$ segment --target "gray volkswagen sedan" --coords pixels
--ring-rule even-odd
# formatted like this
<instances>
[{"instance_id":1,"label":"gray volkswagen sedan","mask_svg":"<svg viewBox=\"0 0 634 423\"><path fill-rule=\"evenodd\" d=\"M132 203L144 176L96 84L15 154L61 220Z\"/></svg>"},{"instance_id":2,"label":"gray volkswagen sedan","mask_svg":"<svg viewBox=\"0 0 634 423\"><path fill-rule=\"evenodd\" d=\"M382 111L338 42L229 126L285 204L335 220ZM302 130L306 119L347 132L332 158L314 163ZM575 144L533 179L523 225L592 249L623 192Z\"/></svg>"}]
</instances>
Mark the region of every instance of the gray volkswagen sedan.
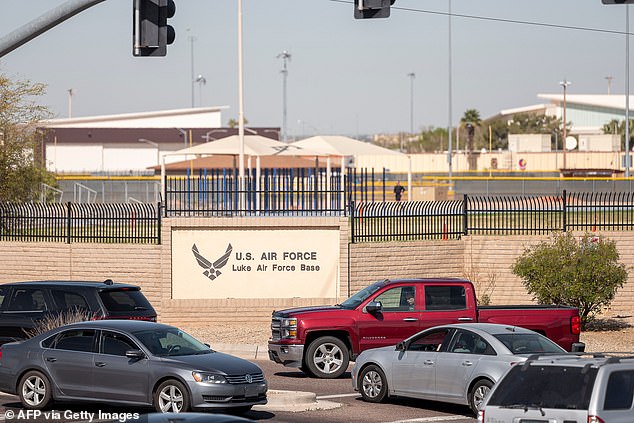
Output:
<instances>
[{"instance_id":1,"label":"gray volkswagen sedan","mask_svg":"<svg viewBox=\"0 0 634 423\"><path fill-rule=\"evenodd\" d=\"M258 366L246 360L216 351L175 327L146 321L103 320L69 324L24 341L6 344L0 347L0 391L18 395L23 405L29 409L43 409L52 401L87 401L152 406L159 412L182 412L194 409L231 409L235 412L246 412L254 405L267 403L267 384L262 371Z\"/></svg>"},{"instance_id":2,"label":"gray volkswagen sedan","mask_svg":"<svg viewBox=\"0 0 634 423\"><path fill-rule=\"evenodd\" d=\"M563 349L547 338L530 330L514 326L480 323L466 323L432 327L416 334L394 346L366 350L359 355L352 370L352 384L354 389L360 392L364 400L371 402L381 402L389 396L401 396L468 405L475 413L492 387L512 365L526 360L530 354L567 353Z\"/></svg>"}]
</instances>

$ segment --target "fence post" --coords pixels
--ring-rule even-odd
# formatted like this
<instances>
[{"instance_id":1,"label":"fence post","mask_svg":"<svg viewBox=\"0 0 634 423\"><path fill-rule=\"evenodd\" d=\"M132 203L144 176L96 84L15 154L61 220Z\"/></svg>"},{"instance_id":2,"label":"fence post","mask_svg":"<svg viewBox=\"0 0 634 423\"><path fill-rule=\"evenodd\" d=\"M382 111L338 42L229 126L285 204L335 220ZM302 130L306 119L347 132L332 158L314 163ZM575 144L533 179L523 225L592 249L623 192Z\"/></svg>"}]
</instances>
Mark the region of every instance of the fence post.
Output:
<instances>
[{"instance_id":1,"label":"fence post","mask_svg":"<svg viewBox=\"0 0 634 423\"><path fill-rule=\"evenodd\" d=\"M463 227L464 235L467 236L468 234L468 195L464 193L463 200Z\"/></svg>"},{"instance_id":2,"label":"fence post","mask_svg":"<svg viewBox=\"0 0 634 423\"><path fill-rule=\"evenodd\" d=\"M72 225L71 218L71 206L72 208L71 201L67 202L67 243L70 244L71 242L71 226Z\"/></svg>"},{"instance_id":3,"label":"fence post","mask_svg":"<svg viewBox=\"0 0 634 423\"><path fill-rule=\"evenodd\" d=\"M351 226L351 242L355 244L355 203L353 199L351 202L350 200L350 206Z\"/></svg>"},{"instance_id":4,"label":"fence post","mask_svg":"<svg viewBox=\"0 0 634 423\"><path fill-rule=\"evenodd\" d=\"M565 189L563 191L563 202L562 200L563 208L563 214L562 218L563 226L563 232L567 232L567 193Z\"/></svg>"},{"instance_id":5,"label":"fence post","mask_svg":"<svg viewBox=\"0 0 634 423\"><path fill-rule=\"evenodd\" d=\"M161 206L161 202L159 201L157 205L157 237L158 245L162 244L161 243L161 235L162 225Z\"/></svg>"}]
</instances>

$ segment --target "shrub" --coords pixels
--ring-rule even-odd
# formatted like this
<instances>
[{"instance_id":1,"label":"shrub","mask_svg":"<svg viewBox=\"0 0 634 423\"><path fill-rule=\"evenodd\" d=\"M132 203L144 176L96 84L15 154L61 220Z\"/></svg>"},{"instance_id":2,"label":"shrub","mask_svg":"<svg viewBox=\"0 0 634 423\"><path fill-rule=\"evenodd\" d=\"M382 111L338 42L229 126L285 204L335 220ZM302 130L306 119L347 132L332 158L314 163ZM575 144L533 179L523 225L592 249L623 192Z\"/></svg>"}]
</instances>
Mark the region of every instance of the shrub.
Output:
<instances>
[{"instance_id":1,"label":"shrub","mask_svg":"<svg viewBox=\"0 0 634 423\"><path fill-rule=\"evenodd\" d=\"M91 320L94 318L94 313L81 309L75 308L56 314L48 315L37 322L36 326L32 329L28 330L24 330L24 332L28 338L33 337L64 325L74 323Z\"/></svg>"},{"instance_id":2,"label":"shrub","mask_svg":"<svg viewBox=\"0 0 634 423\"><path fill-rule=\"evenodd\" d=\"M578 307L583 326L594 319L601 310L612 302L618 289L623 286L627 278L627 270L624 264L618 262L619 254L614 241L586 233L578 240L569 233L557 233L548 240L529 248L517 259L512 268L513 273L521 278L525 287L539 304L557 304Z\"/></svg>"}]
</instances>

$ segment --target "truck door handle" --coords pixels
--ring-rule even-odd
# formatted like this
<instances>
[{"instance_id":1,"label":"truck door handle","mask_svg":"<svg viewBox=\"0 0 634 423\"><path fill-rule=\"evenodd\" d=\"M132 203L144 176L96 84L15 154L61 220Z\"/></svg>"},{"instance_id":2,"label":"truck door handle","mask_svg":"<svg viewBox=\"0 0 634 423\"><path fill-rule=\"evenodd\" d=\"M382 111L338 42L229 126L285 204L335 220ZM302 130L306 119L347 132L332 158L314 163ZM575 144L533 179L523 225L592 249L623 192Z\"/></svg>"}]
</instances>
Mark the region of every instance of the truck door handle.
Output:
<instances>
[{"instance_id":1,"label":"truck door handle","mask_svg":"<svg viewBox=\"0 0 634 423\"><path fill-rule=\"evenodd\" d=\"M54 357L47 357L46 360L48 362L55 362L58 360Z\"/></svg>"},{"instance_id":2,"label":"truck door handle","mask_svg":"<svg viewBox=\"0 0 634 423\"><path fill-rule=\"evenodd\" d=\"M468 322L473 321L473 318L467 317L461 317L457 319L458 321L463 322Z\"/></svg>"},{"instance_id":3,"label":"truck door handle","mask_svg":"<svg viewBox=\"0 0 634 423\"><path fill-rule=\"evenodd\" d=\"M408 322L415 322L419 319L416 318L408 317L406 318L404 318L403 321Z\"/></svg>"},{"instance_id":4,"label":"truck door handle","mask_svg":"<svg viewBox=\"0 0 634 423\"><path fill-rule=\"evenodd\" d=\"M432 365L434 364L433 360L425 360L424 363L424 365Z\"/></svg>"},{"instance_id":5,"label":"truck door handle","mask_svg":"<svg viewBox=\"0 0 634 423\"><path fill-rule=\"evenodd\" d=\"M463 361L462 364L462 366L466 366L467 367L472 366L473 363L469 361Z\"/></svg>"},{"instance_id":6,"label":"truck door handle","mask_svg":"<svg viewBox=\"0 0 634 423\"><path fill-rule=\"evenodd\" d=\"M98 367L105 367L106 365L106 363L102 362L97 362L94 364Z\"/></svg>"}]
</instances>

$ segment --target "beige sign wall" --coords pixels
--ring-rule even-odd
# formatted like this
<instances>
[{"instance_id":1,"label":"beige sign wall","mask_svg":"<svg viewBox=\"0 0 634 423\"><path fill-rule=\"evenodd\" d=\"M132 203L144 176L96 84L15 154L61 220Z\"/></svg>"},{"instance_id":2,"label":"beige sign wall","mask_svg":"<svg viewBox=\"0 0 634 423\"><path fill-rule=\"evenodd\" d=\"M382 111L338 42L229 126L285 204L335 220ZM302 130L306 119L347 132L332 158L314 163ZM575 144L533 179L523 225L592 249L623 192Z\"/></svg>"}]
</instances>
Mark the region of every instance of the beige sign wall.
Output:
<instances>
[{"instance_id":1,"label":"beige sign wall","mask_svg":"<svg viewBox=\"0 0 634 423\"><path fill-rule=\"evenodd\" d=\"M336 298L339 292L340 250L334 247L339 244L340 230L311 229L302 231L278 229L271 230L247 229L238 230L186 229L172 228L172 299L279 298Z\"/></svg>"}]
</instances>

